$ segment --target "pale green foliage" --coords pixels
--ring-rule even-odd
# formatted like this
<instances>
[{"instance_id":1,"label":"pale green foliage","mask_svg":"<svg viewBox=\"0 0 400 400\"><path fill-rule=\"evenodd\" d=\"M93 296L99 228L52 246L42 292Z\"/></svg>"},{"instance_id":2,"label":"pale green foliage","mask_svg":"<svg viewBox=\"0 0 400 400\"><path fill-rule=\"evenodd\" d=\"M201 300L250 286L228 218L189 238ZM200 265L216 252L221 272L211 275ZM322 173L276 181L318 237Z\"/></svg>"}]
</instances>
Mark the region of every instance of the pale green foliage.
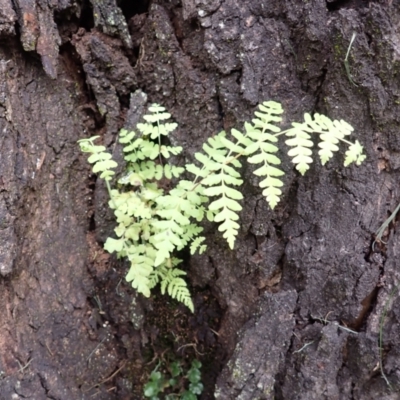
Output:
<instances>
[{"instance_id":1,"label":"pale green foliage","mask_svg":"<svg viewBox=\"0 0 400 400\"><path fill-rule=\"evenodd\" d=\"M149 109L151 113L145 116L146 123L138 124L139 135L132 131L120 130L119 141L123 146L124 157L126 162L126 173L118 180L119 188L110 189L110 208L114 210L117 223L115 230L116 238L108 238L104 247L110 253L114 252L120 257L125 257L132 263L126 278L137 291L149 298L151 289L160 282L162 294L166 292L172 297L183 303L193 311L194 308L186 282L182 277L187 273L177 267L180 261L172 256L176 250L181 250L194 240L193 251L199 248L204 251L203 238L198 235L203 229L190 219L193 217L199 221L203 218L204 208L201 204L208 199L200 197L183 181L174 189L166 193L160 183L180 176L185 168L162 162L171 156L179 154L183 149L178 146L168 146L161 143L161 136L169 135L178 125L174 123L162 123L170 117L163 107L154 104ZM117 163L110 164L111 155L104 152L105 147L93 145L94 138L80 140L81 150L93 153L89 159L92 163L96 161L94 172L106 173L109 180L115 172L111 169L116 167ZM99 164L98 160L106 160L108 164ZM191 201L185 198L189 192Z\"/></svg>"},{"instance_id":2,"label":"pale green foliage","mask_svg":"<svg viewBox=\"0 0 400 400\"><path fill-rule=\"evenodd\" d=\"M321 149L318 153L320 157L323 166L326 162L333 157L333 152L340 150L338 146L339 141L345 141L345 137L350 135L353 131L353 127L343 120L337 120L333 121L323 115L315 114L313 119L307 112L304 116L304 123L292 123L293 128L289 129L286 133L287 136L292 136L295 138L286 140L286 144L293 147L288 153L293 159L293 163L296 164L296 169L303 175L309 168L309 164L313 161L311 148L313 145L311 138L310 133L320 133L320 141L318 145ZM366 158L362 153L363 149L357 140L356 144L346 143L350 144L350 148L346 153L345 167L352 162L356 162L358 166Z\"/></svg>"},{"instance_id":3,"label":"pale green foliage","mask_svg":"<svg viewBox=\"0 0 400 400\"><path fill-rule=\"evenodd\" d=\"M349 146L346 152L345 167L354 161L359 166L366 156L362 154L363 148L358 141L350 143L346 139L354 129L343 120L333 121L323 115L315 114L314 118L305 113L303 123L292 123L292 127L282 132L279 126L283 109L279 103L269 101L261 104L251 123L245 123L245 133L232 128L230 137L223 131L210 138L203 144L202 151L194 154L196 162L182 167L172 165L165 161L172 155L178 155L183 149L178 146L167 146L161 140L178 127L176 123L165 122L171 117L164 107L154 104L149 108L150 114L143 117L146 122L136 125L141 135L125 130L120 131L119 141L122 145L126 164L126 173L118 180L119 188L110 189L109 182L114 174L113 170L117 165L105 151L105 147L93 144L96 137L79 140L82 151L92 153L88 160L94 165L92 170L105 180L111 196L109 205L114 211L117 223L115 230L117 239L108 238L104 247L109 252L116 252L119 257L127 257L132 265L126 278L138 292L149 297L151 289L160 282L162 293L166 293L185 304L193 311L193 306L185 280L181 277L187 274L176 267L181 262L172 255L189 245L191 254L204 252L206 248L204 237L200 235L203 228L197 224L205 218L220 224L218 228L232 249L240 228L239 217L243 195L238 188L243 182L241 175L242 164L240 157L257 166L253 173L260 178L259 186L263 189L263 195L272 209L280 202L283 171L278 167L281 163L278 153L278 136L287 135L285 143L290 147L288 153L299 172L304 175L313 161L311 134L319 134L319 155L323 166L338 149L340 140ZM164 190L165 183L173 178L178 179L175 187L169 190ZM193 181L179 179L184 171L196 175Z\"/></svg>"},{"instance_id":4,"label":"pale green foliage","mask_svg":"<svg viewBox=\"0 0 400 400\"><path fill-rule=\"evenodd\" d=\"M160 400L159 394L162 393L165 400L172 400L176 399L183 400L197 400L197 395L201 395L204 387L201 381L201 362L197 360L193 360L190 369L185 373L184 373L181 362L175 361L165 367L166 372L163 373L159 371L161 363L154 369L150 375L148 382L144 386L143 393L146 398L150 398L150 400Z\"/></svg>"},{"instance_id":5,"label":"pale green foliage","mask_svg":"<svg viewBox=\"0 0 400 400\"><path fill-rule=\"evenodd\" d=\"M100 177L101 178L107 181L111 180L115 173L112 169L117 167L117 163L113 160L110 154L105 151L106 149L105 147L100 145L95 145L93 142L100 136L94 136L88 139L82 139L78 141L82 152L86 152L92 154L88 159L89 162L93 164L93 172L96 173L101 172Z\"/></svg>"},{"instance_id":6,"label":"pale green foliage","mask_svg":"<svg viewBox=\"0 0 400 400\"><path fill-rule=\"evenodd\" d=\"M366 159L366 155L363 154L363 145L362 147L358 140L353 144L351 144L345 154L346 156L344 164L346 167L353 162L355 162L357 166L358 165L359 165Z\"/></svg>"},{"instance_id":7,"label":"pale green foliage","mask_svg":"<svg viewBox=\"0 0 400 400\"><path fill-rule=\"evenodd\" d=\"M279 115L283 113L283 109L279 103L271 102L266 102L258 107L261 111L254 114L258 117L252 120L253 124L245 124L246 135L251 139L251 143L246 150L247 155L255 154L248 158L248 162L254 164L261 164L261 167L254 171L254 174L265 178L259 182L260 187L264 189L263 194L271 208L273 209L279 201L282 192L279 188L283 186L283 182L278 177L284 175L284 172L275 166L281 163L280 159L274 154L278 152L278 147L272 143L278 143L276 135L281 132L280 128L272 124L281 122Z\"/></svg>"}]
</instances>

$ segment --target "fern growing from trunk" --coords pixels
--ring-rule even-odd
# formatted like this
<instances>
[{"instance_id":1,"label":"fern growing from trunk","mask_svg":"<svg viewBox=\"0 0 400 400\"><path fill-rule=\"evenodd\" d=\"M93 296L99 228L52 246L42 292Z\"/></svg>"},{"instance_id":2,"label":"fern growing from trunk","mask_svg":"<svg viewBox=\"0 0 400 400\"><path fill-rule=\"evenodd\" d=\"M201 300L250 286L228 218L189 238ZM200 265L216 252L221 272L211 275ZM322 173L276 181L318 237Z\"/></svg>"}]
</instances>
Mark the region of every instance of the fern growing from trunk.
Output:
<instances>
[{"instance_id":1,"label":"fern growing from trunk","mask_svg":"<svg viewBox=\"0 0 400 400\"><path fill-rule=\"evenodd\" d=\"M286 135L286 144L291 148L288 152L297 170L303 175L313 161L311 134L319 134L319 155L323 166L339 150L338 143L342 142L348 145L344 166L354 163L360 165L366 157L359 142L351 143L346 139L354 129L343 120L333 121L323 115L315 114L314 119L307 113L302 123L292 123L292 127L282 132L279 126L283 109L279 103L269 101L260 104L251 123L245 122L244 133L232 128L230 137L223 131L208 139L203 145L202 152L195 153L196 163L188 164L183 167L168 164L169 157L182 152L182 147L163 144L163 138L176 129L177 123L169 122L170 116L162 106L154 104L149 107L150 114L144 116L145 122L137 125L140 135L133 131L121 130L118 141L122 144L127 171L118 181L118 185L112 189L109 184L115 174L116 163L106 151L105 147L93 144L96 137L79 140L81 151L91 153L88 161L93 164L93 173L100 173L100 178L105 180L110 196L109 206L114 212L117 224L115 230L116 238L108 238L104 246L106 250L130 261L131 266L126 278L137 291L148 297L155 286L160 283L162 294L167 293L193 310L194 308L186 282L183 278L187 273L177 267L182 262L173 255L189 245L191 254L206 251L205 239L201 234L203 229L199 224L205 217L219 224L219 230L232 250L240 228L239 217L243 195L239 188L243 182L240 172L243 160L256 165L254 173L260 180L259 185L268 204L273 209L281 199L284 172L279 167L280 163L278 143L280 136ZM174 188L166 190L161 183L174 178L179 179ZM195 176L193 180L180 179L185 170Z\"/></svg>"}]
</instances>

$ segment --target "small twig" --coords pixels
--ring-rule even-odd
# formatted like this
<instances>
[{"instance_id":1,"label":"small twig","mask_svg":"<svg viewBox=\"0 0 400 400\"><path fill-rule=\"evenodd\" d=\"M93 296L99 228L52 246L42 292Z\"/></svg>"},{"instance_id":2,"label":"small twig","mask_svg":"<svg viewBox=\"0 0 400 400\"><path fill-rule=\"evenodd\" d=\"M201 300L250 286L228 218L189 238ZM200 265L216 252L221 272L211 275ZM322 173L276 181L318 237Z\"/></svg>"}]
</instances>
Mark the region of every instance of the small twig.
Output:
<instances>
[{"instance_id":1,"label":"small twig","mask_svg":"<svg viewBox=\"0 0 400 400\"><path fill-rule=\"evenodd\" d=\"M142 61L144 57L145 53L145 50L143 42L143 37L140 42L140 45L139 56L136 63L134 67L135 69L138 65L140 66L142 65Z\"/></svg>"},{"instance_id":2,"label":"small twig","mask_svg":"<svg viewBox=\"0 0 400 400\"><path fill-rule=\"evenodd\" d=\"M392 221L393 221L397 214L400 209L400 203L389 217L385 221L376 232L376 238L373 243L372 245L372 249L374 252L374 246L376 242L376 240L378 240L384 244L386 244L387 243L382 240L382 235L383 235L386 229Z\"/></svg>"},{"instance_id":3,"label":"small twig","mask_svg":"<svg viewBox=\"0 0 400 400\"><path fill-rule=\"evenodd\" d=\"M293 352L293 354L298 353L299 353L303 350L310 345L314 343L314 341L307 343L303 345L300 349Z\"/></svg>"},{"instance_id":4,"label":"small twig","mask_svg":"<svg viewBox=\"0 0 400 400\"><path fill-rule=\"evenodd\" d=\"M181 349L188 347L193 347L196 353L199 355L203 356L205 354L200 352L197 349L197 344L195 343L191 343L187 344L180 346L177 350L178 353Z\"/></svg>"},{"instance_id":5,"label":"small twig","mask_svg":"<svg viewBox=\"0 0 400 400\"><path fill-rule=\"evenodd\" d=\"M350 55L351 48L356 37L357 36L356 33L353 33L352 37L349 44L345 59L344 60L345 69L349 80L353 85L357 87L358 86L353 80L351 76L349 63L348 61L349 53Z\"/></svg>"},{"instance_id":6,"label":"small twig","mask_svg":"<svg viewBox=\"0 0 400 400\"><path fill-rule=\"evenodd\" d=\"M220 336L218 332L217 332L211 328L209 328L211 332L212 331L218 338Z\"/></svg>"},{"instance_id":7,"label":"small twig","mask_svg":"<svg viewBox=\"0 0 400 400\"><path fill-rule=\"evenodd\" d=\"M50 349L47 343L45 345L51 356L54 357L54 355Z\"/></svg>"},{"instance_id":8,"label":"small twig","mask_svg":"<svg viewBox=\"0 0 400 400\"><path fill-rule=\"evenodd\" d=\"M95 295L93 298L96 302L100 311L102 311L102 305L100 299L98 295Z\"/></svg>"},{"instance_id":9,"label":"small twig","mask_svg":"<svg viewBox=\"0 0 400 400\"><path fill-rule=\"evenodd\" d=\"M88 361L91 357L100 346L106 339L107 337L106 335L101 341L94 349L89 355L87 358Z\"/></svg>"},{"instance_id":10,"label":"small twig","mask_svg":"<svg viewBox=\"0 0 400 400\"><path fill-rule=\"evenodd\" d=\"M122 281L122 279L120 279L116 287L116 292L120 297L121 295L121 293L119 291L119 287Z\"/></svg>"},{"instance_id":11,"label":"small twig","mask_svg":"<svg viewBox=\"0 0 400 400\"><path fill-rule=\"evenodd\" d=\"M84 390L85 393L88 392L94 388L99 386L107 382L116 376L125 366L127 362L125 360L120 368L118 368L115 372L105 379L97 383L89 388L90 389Z\"/></svg>"},{"instance_id":12,"label":"small twig","mask_svg":"<svg viewBox=\"0 0 400 400\"><path fill-rule=\"evenodd\" d=\"M326 324L331 323L332 323L338 327L339 328L345 331L358 335L358 332L355 331L341 325L338 322L334 321L330 321L326 319L322 318L316 317L311 316L313 319L318 320Z\"/></svg>"},{"instance_id":13,"label":"small twig","mask_svg":"<svg viewBox=\"0 0 400 400\"><path fill-rule=\"evenodd\" d=\"M353 330L338 324L339 323L335 322L333 323L339 327L337 328L339 328L350 333L352 333L356 335L360 334L359 333Z\"/></svg>"},{"instance_id":14,"label":"small twig","mask_svg":"<svg viewBox=\"0 0 400 400\"><path fill-rule=\"evenodd\" d=\"M106 390L106 392L110 392L117 389L116 385L115 387L114 385L113 387ZM99 391L97 392L90 396L93 397L94 397L102 393L103 392Z\"/></svg>"},{"instance_id":15,"label":"small twig","mask_svg":"<svg viewBox=\"0 0 400 400\"><path fill-rule=\"evenodd\" d=\"M40 170L44 162L46 156L46 152L44 151L42 151L41 157L37 159L36 167L37 171L41 171Z\"/></svg>"},{"instance_id":16,"label":"small twig","mask_svg":"<svg viewBox=\"0 0 400 400\"><path fill-rule=\"evenodd\" d=\"M147 365L151 365L153 363L158 359L160 359L164 360L164 355L168 350L169 349L165 349L160 355L156 354L154 356L152 360L145 364L147 367Z\"/></svg>"},{"instance_id":17,"label":"small twig","mask_svg":"<svg viewBox=\"0 0 400 400\"><path fill-rule=\"evenodd\" d=\"M18 371L18 372L22 372L29 366L33 359L32 357L25 365L26 366L22 366L20 362L18 361L20 360L17 360L18 364L19 364L20 368Z\"/></svg>"}]
</instances>

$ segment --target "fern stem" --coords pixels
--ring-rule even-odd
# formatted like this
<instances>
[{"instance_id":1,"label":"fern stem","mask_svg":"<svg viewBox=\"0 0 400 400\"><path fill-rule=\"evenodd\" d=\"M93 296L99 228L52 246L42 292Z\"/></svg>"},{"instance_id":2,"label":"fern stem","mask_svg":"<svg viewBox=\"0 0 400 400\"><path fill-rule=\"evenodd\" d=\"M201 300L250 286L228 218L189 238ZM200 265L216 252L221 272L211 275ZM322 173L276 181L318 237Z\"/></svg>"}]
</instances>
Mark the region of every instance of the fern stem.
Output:
<instances>
[{"instance_id":1,"label":"fern stem","mask_svg":"<svg viewBox=\"0 0 400 400\"><path fill-rule=\"evenodd\" d=\"M278 137L289 132L292 128L285 130L280 132L273 135L274 137Z\"/></svg>"},{"instance_id":2,"label":"fern stem","mask_svg":"<svg viewBox=\"0 0 400 400\"><path fill-rule=\"evenodd\" d=\"M106 186L111 200L113 204L115 210L117 208L115 203L114 198L112 194L111 188L108 180L105 180Z\"/></svg>"},{"instance_id":3,"label":"fern stem","mask_svg":"<svg viewBox=\"0 0 400 400\"><path fill-rule=\"evenodd\" d=\"M163 166L162 158L161 153L161 139L160 130L159 119L157 119L157 123L158 137L159 153L159 157L160 165ZM157 112L157 116L159 114L158 110Z\"/></svg>"},{"instance_id":4,"label":"fern stem","mask_svg":"<svg viewBox=\"0 0 400 400\"><path fill-rule=\"evenodd\" d=\"M352 146L354 144L345 139L338 139L341 141L349 145L350 146Z\"/></svg>"}]
</instances>

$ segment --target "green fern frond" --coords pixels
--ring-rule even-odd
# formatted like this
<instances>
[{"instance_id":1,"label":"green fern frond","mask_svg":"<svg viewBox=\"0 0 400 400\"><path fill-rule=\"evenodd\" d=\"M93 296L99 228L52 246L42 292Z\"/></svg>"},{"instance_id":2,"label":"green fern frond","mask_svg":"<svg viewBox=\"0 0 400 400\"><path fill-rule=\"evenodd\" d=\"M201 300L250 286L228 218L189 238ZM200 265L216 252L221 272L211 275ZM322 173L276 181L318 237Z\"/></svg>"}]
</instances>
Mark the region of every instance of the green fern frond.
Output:
<instances>
[{"instance_id":1,"label":"green fern frond","mask_svg":"<svg viewBox=\"0 0 400 400\"><path fill-rule=\"evenodd\" d=\"M184 304L194 313L194 307L189 290L188 290L186 281L180 277L185 275L187 273L177 268L170 269L164 268L161 273L163 274L161 282L161 292L163 295L167 291L170 296L175 299Z\"/></svg>"},{"instance_id":2,"label":"green fern frond","mask_svg":"<svg viewBox=\"0 0 400 400\"><path fill-rule=\"evenodd\" d=\"M182 238L185 248L190 242L194 241L203 230L203 227L201 227L196 224L190 224L185 227L185 230L182 236Z\"/></svg>"},{"instance_id":3,"label":"green fern frond","mask_svg":"<svg viewBox=\"0 0 400 400\"><path fill-rule=\"evenodd\" d=\"M125 145L129 145L135 137L136 135L137 134L133 131L129 131L126 129L121 129L119 133L119 141L120 143Z\"/></svg>"},{"instance_id":4,"label":"green fern frond","mask_svg":"<svg viewBox=\"0 0 400 400\"><path fill-rule=\"evenodd\" d=\"M191 255L195 254L198 249L199 254L201 254L206 250L207 246L204 244L202 243L205 241L205 237L201 236L200 236L195 239L192 242L190 246L190 253Z\"/></svg>"},{"instance_id":5,"label":"green fern frond","mask_svg":"<svg viewBox=\"0 0 400 400\"><path fill-rule=\"evenodd\" d=\"M263 194L271 208L273 209L279 201L282 193L279 187L283 186L283 182L276 177L284 175L283 171L273 166L281 163L280 159L275 155L278 151L278 147L274 145L278 140L276 136L281 130L276 124L283 120L280 116L283 112L281 105L275 102L265 102L259 106L259 111L254 112L257 118L252 120L253 124L245 123L246 136L235 133L239 138L246 141L246 155L253 155L246 160L253 164L261 164L263 165L254 171L254 175L266 178L260 181L259 186L264 189Z\"/></svg>"},{"instance_id":6,"label":"green fern frond","mask_svg":"<svg viewBox=\"0 0 400 400\"><path fill-rule=\"evenodd\" d=\"M243 133L236 129L231 129L231 135L237 140L237 144L243 145L245 148L245 152L242 154L247 155L252 154L248 151L249 147L253 144L253 142L248 136L248 132L245 136ZM247 125L247 127L251 127L252 125L246 122L245 123L245 128ZM246 127L246 132L249 130Z\"/></svg>"},{"instance_id":7,"label":"green fern frond","mask_svg":"<svg viewBox=\"0 0 400 400\"><path fill-rule=\"evenodd\" d=\"M124 240L122 239L114 239L110 237L108 237L104 245L104 247L109 253L113 253L114 252L118 253L122 251L124 246Z\"/></svg>"},{"instance_id":8,"label":"green fern frond","mask_svg":"<svg viewBox=\"0 0 400 400\"><path fill-rule=\"evenodd\" d=\"M309 164L313 162L311 149L313 145L310 134L308 132L313 131L308 126L307 122L303 123L292 123L293 128L292 128L287 131L286 136L294 138L292 139L288 139L284 142L293 148L287 152L289 156L293 158L292 161L296 166L296 168L303 176L309 168ZM306 113L305 117L306 119L308 115Z\"/></svg>"},{"instance_id":9,"label":"green fern frond","mask_svg":"<svg viewBox=\"0 0 400 400\"><path fill-rule=\"evenodd\" d=\"M147 158L151 160L154 160L159 157L160 153L160 146L151 141L145 140L141 143L141 152L146 160L146 158Z\"/></svg>"},{"instance_id":10,"label":"green fern frond","mask_svg":"<svg viewBox=\"0 0 400 400\"><path fill-rule=\"evenodd\" d=\"M321 131L320 138L321 142L317 145L322 149L317 153L319 153L322 165L326 165L324 164L333 157L333 153L339 150L338 144L346 135L350 135L353 128L349 125L343 121L332 121L328 118L324 116L319 114L314 114L315 125L316 125L314 129Z\"/></svg>"},{"instance_id":11,"label":"green fern frond","mask_svg":"<svg viewBox=\"0 0 400 400\"><path fill-rule=\"evenodd\" d=\"M345 156L346 156L344 164L346 167L353 162L355 162L357 166L358 165L359 165L366 159L366 155L363 154L363 145L362 147L358 140L357 139L355 143L350 145L348 150L346 151Z\"/></svg>"},{"instance_id":12,"label":"green fern frond","mask_svg":"<svg viewBox=\"0 0 400 400\"><path fill-rule=\"evenodd\" d=\"M226 133L222 131L203 145L203 149L207 156L201 153L195 153L195 158L203 164L203 168L199 170L190 166L190 172L197 172L197 177L204 175L200 183L204 188L201 194L207 197L219 197L209 205L209 211L215 215L207 214L216 222L222 222L218 229L223 233L223 237L227 240L230 247L233 248L236 236L240 225L236 222L239 218L236 212L243 209L237 200L241 200L243 196L239 191L228 186L233 185L237 186L242 184L241 174L236 171L234 167L241 167L241 163L234 157L232 153L239 152L243 152L244 148L235 144L226 138ZM226 149L227 144L231 149Z\"/></svg>"},{"instance_id":13,"label":"green fern frond","mask_svg":"<svg viewBox=\"0 0 400 400\"><path fill-rule=\"evenodd\" d=\"M277 133L280 132L280 128L275 125L283 120L279 115L283 114L283 110L281 104L273 101L266 101L259 105L259 110L254 113L257 118L253 118L252 122L254 126L264 132L267 130Z\"/></svg>"},{"instance_id":14,"label":"green fern frond","mask_svg":"<svg viewBox=\"0 0 400 400\"><path fill-rule=\"evenodd\" d=\"M80 146L81 151L84 152L91 153L91 155L88 159L89 163L94 164L92 170L95 173L100 173L100 178L105 180L106 182L110 181L115 174L116 173L112 170L118 166L118 165L112 158L110 154L106 152L106 147L99 145L95 145L93 142L100 136L92 136L94 137L79 140L78 142Z\"/></svg>"},{"instance_id":15,"label":"green fern frond","mask_svg":"<svg viewBox=\"0 0 400 400\"><path fill-rule=\"evenodd\" d=\"M166 108L156 103L153 103L153 104L149 106L149 111L151 111L153 113L162 113L166 111ZM171 116L167 116L169 117L165 119L167 119Z\"/></svg>"},{"instance_id":16,"label":"green fern frond","mask_svg":"<svg viewBox=\"0 0 400 400\"><path fill-rule=\"evenodd\" d=\"M131 263L130 269L126 277L126 281L131 282L132 287L136 289L140 293L147 297L150 297L150 281L154 268L154 262L156 255L156 250L151 245L137 244L134 246L129 246L126 250L126 255Z\"/></svg>"},{"instance_id":17,"label":"green fern frond","mask_svg":"<svg viewBox=\"0 0 400 400\"><path fill-rule=\"evenodd\" d=\"M146 141L142 138L138 138L134 140L132 140L136 137L136 133L133 131L128 131L125 129L121 129L119 136L119 141L123 146L123 152L125 153L124 158L127 162L134 163L139 160L143 160L146 158L142 151L141 152L142 147L145 147L148 141ZM157 153L153 159L159 155ZM152 144L148 145L153 147Z\"/></svg>"},{"instance_id":18,"label":"green fern frond","mask_svg":"<svg viewBox=\"0 0 400 400\"><path fill-rule=\"evenodd\" d=\"M175 249L180 250L185 246L185 242L182 240L182 236L184 233L184 231L180 225L174 221L168 220L157 220L152 223L153 227L156 233L149 238L149 242L157 249L157 254L155 259L154 266L157 267L163 263L170 258Z\"/></svg>"},{"instance_id":19,"label":"green fern frond","mask_svg":"<svg viewBox=\"0 0 400 400\"><path fill-rule=\"evenodd\" d=\"M148 279L148 282L149 290L151 290L155 288L162 278L162 277L158 272L159 268L155 269L154 268L151 274Z\"/></svg>"},{"instance_id":20,"label":"green fern frond","mask_svg":"<svg viewBox=\"0 0 400 400\"><path fill-rule=\"evenodd\" d=\"M283 182L279 179L277 177L284 175L284 172L272 165L280 165L281 163L280 159L273 153L278 153L278 147L274 145L278 140L275 136L265 131L274 125L269 124L270 120L268 118L268 123L264 126L262 131L254 127L249 124L245 124L246 134L253 140L246 150L246 154L255 154L247 159L248 162L254 164L262 164L262 166L252 172L257 176L266 178L260 181L259 186L264 189L262 192L272 210L280 200L282 192L279 188L283 186Z\"/></svg>"},{"instance_id":21,"label":"green fern frond","mask_svg":"<svg viewBox=\"0 0 400 400\"><path fill-rule=\"evenodd\" d=\"M225 159L228 151L225 147L221 140L222 137L225 137L226 133L223 131L213 137L211 137L202 145L203 150L207 155L200 152L195 153L195 157L202 165L201 171L204 170L202 175L207 176L210 171L214 171L220 169L220 165Z\"/></svg>"},{"instance_id":22,"label":"green fern frond","mask_svg":"<svg viewBox=\"0 0 400 400\"><path fill-rule=\"evenodd\" d=\"M178 167L168 164L167 163L164 167L164 176L168 179L172 179L172 177L178 178L185 170L183 167Z\"/></svg>"},{"instance_id":23,"label":"green fern frond","mask_svg":"<svg viewBox=\"0 0 400 400\"><path fill-rule=\"evenodd\" d=\"M182 151L182 147L180 146L168 146L162 145L160 148L160 152L164 158L168 159L170 157L170 153L174 155L177 155L181 153Z\"/></svg>"},{"instance_id":24,"label":"green fern frond","mask_svg":"<svg viewBox=\"0 0 400 400\"><path fill-rule=\"evenodd\" d=\"M243 182L240 175L235 169L241 167L241 163L237 159L235 154L240 155L245 151L245 147L233 142L225 137L227 132L223 131L214 137L209 139L203 146L203 150L206 154L196 152L195 157L203 166L200 168L192 164L187 165L188 171L196 175L195 182L199 177L201 180L197 186L201 189L201 197L217 197L217 199L210 203L207 214L207 218L216 222L220 222L219 231L223 232L223 237L227 240L230 247L233 248L236 237L238 233L239 225L236 221L240 218L236 212L242 209L240 203L236 200L241 200L244 196L237 190L229 186L232 185L241 185ZM239 137L241 145L246 144L244 137Z\"/></svg>"},{"instance_id":25,"label":"green fern frond","mask_svg":"<svg viewBox=\"0 0 400 400\"><path fill-rule=\"evenodd\" d=\"M141 123L137 124L137 127L141 133L145 136L150 136L151 139L158 139L160 135L165 136L174 131L177 127L177 123L165 123L162 121L168 120L172 115L166 112L165 113L165 108L160 106L156 104L151 105L148 110L153 113L143 117L148 123Z\"/></svg>"},{"instance_id":26,"label":"green fern frond","mask_svg":"<svg viewBox=\"0 0 400 400\"><path fill-rule=\"evenodd\" d=\"M236 184L240 185L243 181L235 176L233 177L228 174L233 172L231 171L227 172L227 166L223 165L221 169L221 185L217 186L212 186L204 189L204 194L207 196L215 196L220 198L210 203L208 210L215 211L214 221L223 223L219 226L218 230L223 233L223 237L227 240L231 249L233 249L235 240L240 226L236 221L240 218L236 212L241 210L242 208L240 204L237 200L241 200L243 197L242 193L235 189L229 187L227 184Z\"/></svg>"}]
</instances>

